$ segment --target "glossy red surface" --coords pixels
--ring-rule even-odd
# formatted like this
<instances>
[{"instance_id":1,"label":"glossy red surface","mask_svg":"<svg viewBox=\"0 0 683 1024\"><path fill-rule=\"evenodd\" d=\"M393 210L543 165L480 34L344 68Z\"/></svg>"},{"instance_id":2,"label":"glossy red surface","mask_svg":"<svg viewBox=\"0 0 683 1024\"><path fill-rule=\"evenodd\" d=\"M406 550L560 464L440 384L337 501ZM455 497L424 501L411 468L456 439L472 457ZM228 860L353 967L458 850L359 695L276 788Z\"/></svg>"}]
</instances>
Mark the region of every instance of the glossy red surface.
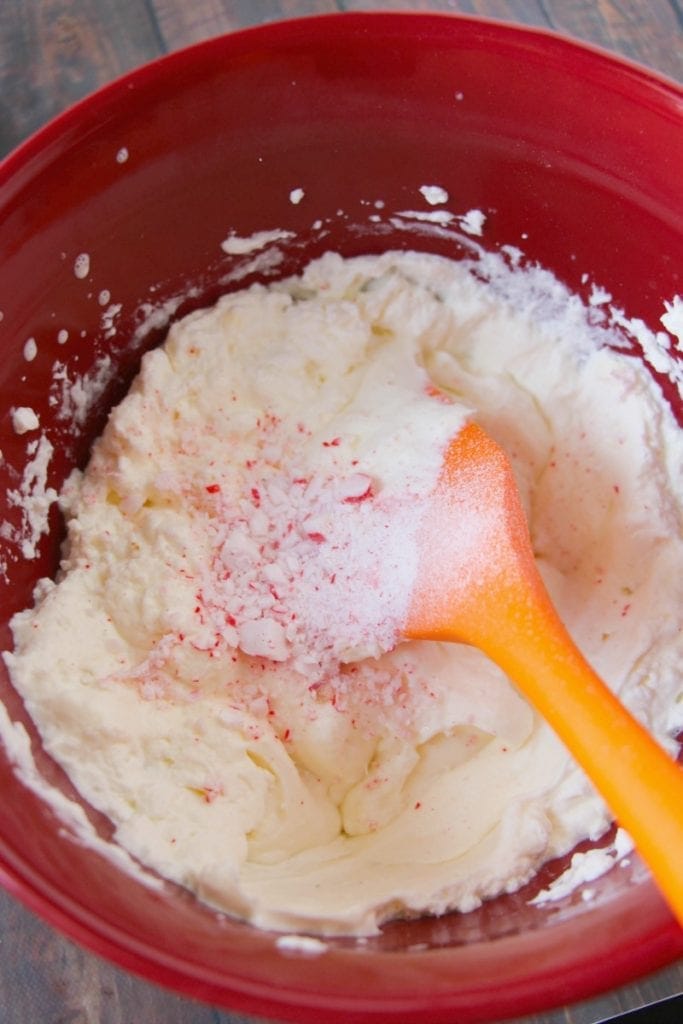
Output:
<instances>
[{"instance_id":1,"label":"glossy red surface","mask_svg":"<svg viewBox=\"0 0 683 1024\"><path fill-rule=\"evenodd\" d=\"M219 249L226 235L278 227L297 232L277 273L294 271L329 247L348 255L406 246L459 255L453 240L410 234L391 227L386 214L418 205L420 184L445 186L457 211L480 208L487 212L486 247L517 244L581 294L588 294L584 274L608 288L617 303L656 329L664 298L683 292L683 216L679 173L683 163L683 94L678 87L629 64L543 33L451 16L371 14L279 23L208 42L143 68L97 94L49 125L0 165L0 434L3 517L17 521L4 496L26 459L26 438L14 435L9 410L14 405L32 405L57 448L49 479L57 487L73 464L81 464L111 402L124 392L144 348L159 340L164 328L151 330L137 350L129 344L146 304L192 290L179 312L214 300L235 261ZM572 898L543 910L527 904L532 887L464 916L395 923L366 943L337 939L318 957L278 951L274 935L218 917L172 886L154 892L124 876L107 861L62 835L53 813L19 783L0 752L0 881L46 919L93 950L153 980L221 1005L299 1021L476 1022L502 1018L581 998L663 965L683 953L683 936L649 882L620 868L599 881L592 904ZM60 421L48 398L55 359L83 374L103 352L110 352L118 374L82 430ZM11 560L17 551L3 541L10 582L2 582L1 646L9 645L8 617L29 602L35 579L55 570L61 533L57 514L36 561ZM115 338L106 337L98 295L105 288L121 306ZM14 719L28 720L2 669L0 689ZM34 739L39 767L67 793L70 787ZM88 281L76 279L72 264L81 251L91 255ZM29 365L22 355L26 339L35 337L39 355ZM368 219L383 199L384 228ZM306 192L300 205L288 200L295 186ZM71 333L66 345L56 342L60 328Z\"/></svg>"}]
</instances>

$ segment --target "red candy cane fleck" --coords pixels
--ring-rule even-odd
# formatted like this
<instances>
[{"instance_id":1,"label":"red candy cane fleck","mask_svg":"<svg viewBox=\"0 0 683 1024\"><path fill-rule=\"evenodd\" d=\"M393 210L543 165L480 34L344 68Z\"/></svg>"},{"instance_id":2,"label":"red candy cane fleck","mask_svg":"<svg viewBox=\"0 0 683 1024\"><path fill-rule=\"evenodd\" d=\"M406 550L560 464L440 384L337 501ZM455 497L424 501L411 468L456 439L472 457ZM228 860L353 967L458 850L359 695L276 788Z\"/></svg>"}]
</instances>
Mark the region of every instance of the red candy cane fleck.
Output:
<instances>
[{"instance_id":1,"label":"red candy cane fleck","mask_svg":"<svg viewBox=\"0 0 683 1024\"><path fill-rule=\"evenodd\" d=\"M432 383L430 383L424 389L426 394L431 397L444 404L452 404L451 398L442 390Z\"/></svg>"},{"instance_id":2,"label":"red candy cane fleck","mask_svg":"<svg viewBox=\"0 0 683 1024\"><path fill-rule=\"evenodd\" d=\"M356 504L368 500L374 496L374 492L371 483L365 492L359 495L350 496L343 499L343 502L349 504Z\"/></svg>"}]
</instances>

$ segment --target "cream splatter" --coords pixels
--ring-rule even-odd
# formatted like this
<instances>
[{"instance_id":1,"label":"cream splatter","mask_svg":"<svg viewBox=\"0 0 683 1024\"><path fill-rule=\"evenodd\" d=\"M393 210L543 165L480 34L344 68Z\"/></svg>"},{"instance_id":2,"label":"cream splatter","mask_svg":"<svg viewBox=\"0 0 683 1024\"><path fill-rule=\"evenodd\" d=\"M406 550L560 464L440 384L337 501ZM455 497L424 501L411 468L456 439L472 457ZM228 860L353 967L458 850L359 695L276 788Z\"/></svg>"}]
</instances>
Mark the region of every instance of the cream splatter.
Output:
<instances>
[{"instance_id":1,"label":"cream splatter","mask_svg":"<svg viewBox=\"0 0 683 1024\"><path fill-rule=\"evenodd\" d=\"M29 337L24 345L23 352L24 359L29 362L33 361L36 357L38 349L36 341L34 337Z\"/></svg>"},{"instance_id":2,"label":"cream splatter","mask_svg":"<svg viewBox=\"0 0 683 1024\"><path fill-rule=\"evenodd\" d=\"M429 205L440 205L448 202L449 196L448 192L442 187L437 185L422 185L419 190Z\"/></svg>"},{"instance_id":3,"label":"cream splatter","mask_svg":"<svg viewBox=\"0 0 683 1024\"><path fill-rule=\"evenodd\" d=\"M13 428L16 434L21 435L39 428L40 424L39 417L32 408L23 406L12 408L11 415Z\"/></svg>"},{"instance_id":4,"label":"cream splatter","mask_svg":"<svg viewBox=\"0 0 683 1024\"><path fill-rule=\"evenodd\" d=\"M90 270L90 257L88 253L80 253L76 258L74 262L74 273L77 278L82 280L88 277Z\"/></svg>"}]
</instances>

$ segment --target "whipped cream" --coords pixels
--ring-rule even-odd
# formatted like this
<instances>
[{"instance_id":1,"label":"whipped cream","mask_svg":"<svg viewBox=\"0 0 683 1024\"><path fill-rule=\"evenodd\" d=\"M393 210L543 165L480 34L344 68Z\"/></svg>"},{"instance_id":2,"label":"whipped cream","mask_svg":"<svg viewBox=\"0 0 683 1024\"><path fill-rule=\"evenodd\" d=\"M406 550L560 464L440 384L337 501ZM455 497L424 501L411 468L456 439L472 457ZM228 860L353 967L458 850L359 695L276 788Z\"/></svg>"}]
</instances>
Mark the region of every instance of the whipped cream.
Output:
<instances>
[{"instance_id":1,"label":"whipped cream","mask_svg":"<svg viewBox=\"0 0 683 1024\"><path fill-rule=\"evenodd\" d=\"M619 327L597 326L587 309L546 272L509 265L499 256L456 263L422 253L391 253L347 260L328 253L297 278L226 295L217 305L174 324L163 347L148 353L127 398L114 411L84 473L73 473L60 495L69 531L58 581L40 584L34 606L13 618L15 649L4 658L48 751L64 767L84 799L112 819L117 843L141 862L223 910L286 934L372 934L388 917L473 909L486 898L521 887L545 861L605 832L611 815L558 739L497 668L474 648L434 643L396 643L412 584L415 520L401 511L428 498L448 439L471 414L508 451L526 508L537 562L561 615L587 658L673 754L683 722L680 673L683 644L677 619L683 588L681 435L669 409L644 365L620 353Z\"/></svg>"}]
</instances>

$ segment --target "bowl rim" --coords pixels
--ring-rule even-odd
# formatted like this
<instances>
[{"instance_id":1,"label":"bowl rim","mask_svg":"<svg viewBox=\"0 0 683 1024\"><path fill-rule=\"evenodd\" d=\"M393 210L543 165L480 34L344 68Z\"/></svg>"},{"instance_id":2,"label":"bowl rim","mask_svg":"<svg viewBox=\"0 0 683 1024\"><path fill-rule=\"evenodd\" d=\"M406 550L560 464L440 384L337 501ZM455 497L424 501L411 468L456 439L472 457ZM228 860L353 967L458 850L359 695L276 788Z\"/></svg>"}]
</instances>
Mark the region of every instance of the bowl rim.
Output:
<instances>
[{"instance_id":1,"label":"bowl rim","mask_svg":"<svg viewBox=\"0 0 683 1024\"><path fill-rule=\"evenodd\" d=\"M368 11L336 11L310 14L247 26L203 39L158 55L116 76L65 108L39 126L10 151L0 158L0 189L19 167L61 133L71 122L100 103L134 87L134 83L143 83L173 64L180 65L197 58L198 54L214 48L237 47L251 39L294 35L311 27L316 30L333 21L367 33L371 26L407 25L421 23L425 25L449 22L495 34L520 42L539 43L556 48L558 54L588 57L608 68L619 69L635 84L641 84L649 93L653 88L661 101L673 103L683 116L683 84L663 73L598 44L582 40L552 28L457 12L410 10L372 10Z\"/></svg>"}]
</instances>

